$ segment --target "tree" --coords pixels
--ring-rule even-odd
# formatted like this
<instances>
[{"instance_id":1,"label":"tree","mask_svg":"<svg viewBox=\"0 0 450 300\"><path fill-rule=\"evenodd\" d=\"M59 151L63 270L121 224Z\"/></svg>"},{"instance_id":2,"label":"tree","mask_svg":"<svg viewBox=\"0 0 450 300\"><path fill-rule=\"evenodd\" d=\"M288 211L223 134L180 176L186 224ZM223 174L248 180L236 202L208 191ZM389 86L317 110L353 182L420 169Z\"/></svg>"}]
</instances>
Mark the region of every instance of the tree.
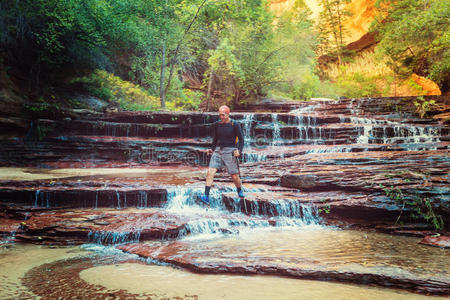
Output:
<instances>
[{"instance_id":1,"label":"tree","mask_svg":"<svg viewBox=\"0 0 450 300\"><path fill-rule=\"evenodd\" d=\"M351 0L321 0L319 2L323 9L320 13L318 27L322 37L324 45L328 45L328 42L331 36L333 47L338 59L338 64L341 65L342 63L342 55L344 46L344 42L343 38L345 34L345 29L343 24L346 18L350 16L350 12L344 8Z\"/></svg>"},{"instance_id":2,"label":"tree","mask_svg":"<svg viewBox=\"0 0 450 300\"><path fill-rule=\"evenodd\" d=\"M185 39L186 36L189 32L192 26L196 20L198 16L200 11L207 1L208 0L202 0L202 1L196 10L194 15L185 29L183 34L179 40L176 46L168 65L170 68L168 77L166 85L164 87L165 71L166 66L165 64L166 46L164 42L163 46L162 51L161 76L160 92L161 106L165 110L165 101L166 95L170 87L175 67L178 62L178 56L182 43L186 42Z\"/></svg>"},{"instance_id":3,"label":"tree","mask_svg":"<svg viewBox=\"0 0 450 300\"><path fill-rule=\"evenodd\" d=\"M292 10L276 18L267 8L265 1L254 0L237 2L229 1L224 2L220 15L209 14L210 19L217 23L212 28L217 28L218 42L217 46L209 51L208 67L204 77L208 87L209 95L213 95L212 90L221 91L221 97L234 104L244 101L253 101L267 95L269 91L282 89L283 93L300 82L298 74L303 74L303 69L311 70L313 66L315 42L311 28L312 23L308 20L309 12L303 1L297 0ZM219 5L217 0L214 5ZM290 87L286 88L287 83Z\"/></svg>"},{"instance_id":4,"label":"tree","mask_svg":"<svg viewBox=\"0 0 450 300\"><path fill-rule=\"evenodd\" d=\"M376 3L379 13L372 26L372 30L379 32L379 48L382 54L389 56L392 69L400 75L407 76L413 72L422 76L426 76L436 82L444 93L449 90L450 66L450 2L445 0L378 0Z\"/></svg>"}]
</instances>

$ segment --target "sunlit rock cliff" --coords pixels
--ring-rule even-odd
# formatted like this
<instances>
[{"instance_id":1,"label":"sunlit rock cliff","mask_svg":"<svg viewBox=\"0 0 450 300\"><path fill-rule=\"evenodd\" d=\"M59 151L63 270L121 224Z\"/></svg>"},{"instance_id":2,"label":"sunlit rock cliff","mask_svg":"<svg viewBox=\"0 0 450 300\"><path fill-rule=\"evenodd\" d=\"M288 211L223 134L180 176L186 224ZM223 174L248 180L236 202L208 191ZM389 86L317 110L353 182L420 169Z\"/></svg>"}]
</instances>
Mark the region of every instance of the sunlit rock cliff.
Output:
<instances>
[{"instance_id":1,"label":"sunlit rock cliff","mask_svg":"<svg viewBox=\"0 0 450 300\"><path fill-rule=\"evenodd\" d=\"M375 14L374 7L375 0L354 0L346 6L351 13L351 15L348 19L345 24L348 31L346 37L346 42L349 43L357 40L367 33ZM292 8L296 1L297 0L270 0L270 9L275 12L279 13ZM312 13L312 19L317 20L322 9L318 0L305 0L306 5L308 6Z\"/></svg>"}]
</instances>

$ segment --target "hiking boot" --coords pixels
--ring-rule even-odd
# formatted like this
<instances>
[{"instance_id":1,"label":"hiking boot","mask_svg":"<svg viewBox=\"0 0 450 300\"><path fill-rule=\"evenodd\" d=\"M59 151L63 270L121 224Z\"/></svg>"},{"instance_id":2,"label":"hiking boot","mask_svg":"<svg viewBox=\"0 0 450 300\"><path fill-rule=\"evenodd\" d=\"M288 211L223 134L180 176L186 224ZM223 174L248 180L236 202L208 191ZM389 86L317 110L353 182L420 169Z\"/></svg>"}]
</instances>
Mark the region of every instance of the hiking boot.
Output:
<instances>
[{"instance_id":1,"label":"hiking boot","mask_svg":"<svg viewBox=\"0 0 450 300\"><path fill-rule=\"evenodd\" d=\"M205 195L201 195L203 196L200 196L200 200L204 203L209 206L210 205L209 196Z\"/></svg>"},{"instance_id":2,"label":"hiking boot","mask_svg":"<svg viewBox=\"0 0 450 300\"><path fill-rule=\"evenodd\" d=\"M238 192L238 196L241 198L244 198L244 196L245 198L244 193L242 189Z\"/></svg>"}]
</instances>

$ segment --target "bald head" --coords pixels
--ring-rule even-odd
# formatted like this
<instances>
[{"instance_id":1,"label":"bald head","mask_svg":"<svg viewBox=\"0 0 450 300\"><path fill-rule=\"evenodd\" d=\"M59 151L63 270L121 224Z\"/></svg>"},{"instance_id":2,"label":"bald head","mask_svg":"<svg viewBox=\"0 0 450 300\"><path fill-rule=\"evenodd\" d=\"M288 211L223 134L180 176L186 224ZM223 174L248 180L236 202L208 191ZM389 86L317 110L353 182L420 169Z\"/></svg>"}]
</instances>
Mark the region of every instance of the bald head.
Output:
<instances>
[{"instance_id":1,"label":"bald head","mask_svg":"<svg viewBox=\"0 0 450 300\"><path fill-rule=\"evenodd\" d=\"M230 108L228 106L224 105L219 108L219 116L221 120L221 123L226 123L230 122L229 113L230 115Z\"/></svg>"},{"instance_id":2,"label":"bald head","mask_svg":"<svg viewBox=\"0 0 450 300\"><path fill-rule=\"evenodd\" d=\"M219 113L221 113L230 114L230 108L228 106L224 105L219 108Z\"/></svg>"}]
</instances>

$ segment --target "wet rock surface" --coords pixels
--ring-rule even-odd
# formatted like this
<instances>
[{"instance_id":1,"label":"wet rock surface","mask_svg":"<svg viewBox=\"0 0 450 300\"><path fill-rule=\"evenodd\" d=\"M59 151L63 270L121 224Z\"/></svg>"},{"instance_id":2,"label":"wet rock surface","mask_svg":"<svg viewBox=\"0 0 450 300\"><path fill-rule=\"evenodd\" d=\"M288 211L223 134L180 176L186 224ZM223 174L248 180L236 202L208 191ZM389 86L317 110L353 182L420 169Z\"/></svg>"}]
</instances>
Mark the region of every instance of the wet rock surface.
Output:
<instances>
[{"instance_id":1,"label":"wet rock surface","mask_svg":"<svg viewBox=\"0 0 450 300\"><path fill-rule=\"evenodd\" d=\"M369 272L358 270L321 269L303 265L292 267L275 259L257 259L250 263L243 257L243 261L227 260L217 263L196 259L192 244L181 240L201 234L238 237L242 230L262 227L323 225L362 229L406 236L425 237L421 244L447 249L450 214L450 137L450 128L445 118L449 111L449 100L444 97L436 110L429 113L429 119L420 119L407 112L413 98L399 98L277 103L271 101L247 107L245 111L233 113L232 118L240 122L246 139L246 144L240 170L246 196L238 198L227 173L218 171L210 207L202 206L196 199L202 193L209 156L204 153L211 143L211 124L217 120L216 113L121 112L101 114L79 112L70 118L34 120L25 131L26 121L9 118L0 120L1 126L22 132L24 136L3 136L0 158L0 234L3 240L55 245L93 243L108 245L121 244L121 250L184 267L197 272L257 274L266 274L397 287L423 293L449 295L448 282L414 276L394 276L388 272ZM164 247L142 242L169 240ZM392 107L396 105L406 109L392 114Z\"/></svg>"},{"instance_id":2,"label":"wet rock surface","mask_svg":"<svg viewBox=\"0 0 450 300\"><path fill-rule=\"evenodd\" d=\"M450 247L450 236L426 236L420 243L425 245L429 245L441 248L449 249Z\"/></svg>"},{"instance_id":3,"label":"wet rock surface","mask_svg":"<svg viewBox=\"0 0 450 300\"><path fill-rule=\"evenodd\" d=\"M44 244L73 245L71 244L95 243L110 245L135 241L170 239L182 237L190 233L191 228L188 224L200 218L205 222L214 222L218 215L205 212L189 216L183 216L160 209L127 209L117 210L113 209L91 210L58 210L50 209L39 211L27 212L27 218L22 221L12 219L2 218L0 227L2 234L9 235L13 232L16 240ZM222 215L223 219L229 219L231 224L235 222L232 216ZM234 233L232 228L227 232L225 227L216 229L228 233Z\"/></svg>"},{"instance_id":4,"label":"wet rock surface","mask_svg":"<svg viewBox=\"0 0 450 300\"><path fill-rule=\"evenodd\" d=\"M129 262L140 263L139 261L127 260L117 260L117 257L97 257L93 256L91 257L73 258L65 260L60 260L52 263L44 264L31 270L25 274L22 280L23 284L33 293L46 299L106 299L110 298L117 299L152 299L153 294L135 294L122 290L115 291L107 290L105 287L88 283L80 278L80 272L95 266L102 265L124 263Z\"/></svg>"},{"instance_id":5,"label":"wet rock surface","mask_svg":"<svg viewBox=\"0 0 450 300\"><path fill-rule=\"evenodd\" d=\"M342 244L338 234L331 233L336 241L328 240L318 249L314 248L315 255L305 246L297 244L300 249L296 252L285 245L293 243L274 236L269 232L263 233L255 233L264 247L248 240L228 242L225 240L216 242L207 240L158 243L128 244L117 247L122 250L129 253L136 254L146 259L161 261L185 268L197 273L215 273L280 275L295 278L349 282L364 284L372 284L405 289L425 294L446 295L450 294L448 276L433 276L433 270L438 270L440 263L445 263L449 260L437 252L438 257L433 258L441 262L437 265L420 265L419 270L415 270L416 263L397 258L398 254L383 252L384 255L373 253L380 267L376 267L368 256L371 251L369 247L362 251L365 256L359 257L349 254L350 249L362 248L373 244L369 241L374 237L365 237L351 234L353 242L358 242L359 246ZM382 247L395 249L400 252L404 251L401 247L389 243ZM406 241L406 247L414 246L410 241ZM302 235L301 240L310 242L308 238ZM422 249L422 255L426 255L427 249ZM278 247L264 243L268 241ZM331 234L325 231L320 233L326 235ZM288 235L296 241L295 235ZM430 257L423 259L422 264ZM360 249L355 253L362 253ZM324 253L318 255L316 251Z\"/></svg>"}]
</instances>

